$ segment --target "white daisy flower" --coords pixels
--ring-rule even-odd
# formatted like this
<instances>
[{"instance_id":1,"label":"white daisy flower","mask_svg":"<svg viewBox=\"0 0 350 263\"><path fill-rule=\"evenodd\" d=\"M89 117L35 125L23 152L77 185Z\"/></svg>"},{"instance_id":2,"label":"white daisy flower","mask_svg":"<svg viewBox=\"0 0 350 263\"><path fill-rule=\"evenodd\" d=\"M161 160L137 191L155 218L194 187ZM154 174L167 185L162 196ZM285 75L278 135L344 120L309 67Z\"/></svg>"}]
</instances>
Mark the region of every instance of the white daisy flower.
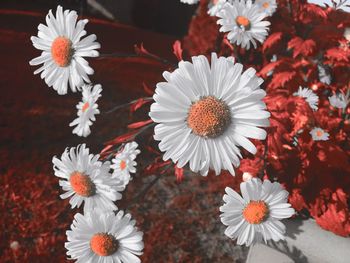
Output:
<instances>
[{"instance_id":1,"label":"white daisy flower","mask_svg":"<svg viewBox=\"0 0 350 263\"><path fill-rule=\"evenodd\" d=\"M344 29L344 31L343 35L346 40L350 42L350 27L348 27Z\"/></svg>"},{"instance_id":2,"label":"white daisy flower","mask_svg":"<svg viewBox=\"0 0 350 263\"><path fill-rule=\"evenodd\" d=\"M93 123L92 122L96 120L95 115L99 114L100 112L98 108L98 104L96 103L99 97L101 97L102 88L99 84L94 86L88 85L84 85L82 88L82 100L76 107L78 110L77 114L77 118L69 124L70 127L77 126L72 130L73 134L77 134L79 136L87 137L91 132L90 127Z\"/></svg>"},{"instance_id":3,"label":"white daisy flower","mask_svg":"<svg viewBox=\"0 0 350 263\"><path fill-rule=\"evenodd\" d=\"M96 211L92 211L83 215L79 213L75 215L74 220L71 226L71 229L66 232L68 242L64 243L67 250L67 255L76 260L76 263L93 263L97 262L106 263L136 263L141 262L138 256L141 255L144 247L143 240L143 233L137 229L135 220L131 220L131 215L120 211L116 215L113 213L100 213Z\"/></svg>"},{"instance_id":4,"label":"white daisy flower","mask_svg":"<svg viewBox=\"0 0 350 263\"><path fill-rule=\"evenodd\" d=\"M303 88L300 86L297 92L293 93L294 96L298 96L304 98L311 108L315 111L318 109L318 101L319 97L314 93L313 93L311 89L305 88Z\"/></svg>"},{"instance_id":5,"label":"white daisy flower","mask_svg":"<svg viewBox=\"0 0 350 263\"><path fill-rule=\"evenodd\" d=\"M96 35L90 35L81 40L82 37L86 35L84 28L88 21L87 19L77 21L78 14L74 11L64 10L58 5L55 18L51 10L46 17L47 26L40 24L38 27L38 37L33 36L31 37L34 47L42 51L40 56L31 60L29 65L35 65L44 64L33 73L35 74L41 73L41 78L45 79L46 85L51 86L61 95L67 94L68 84L73 92L80 88L84 82L90 82L88 75L95 73L83 57L96 57L100 54L95 49L100 48L100 44L96 42Z\"/></svg>"},{"instance_id":6,"label":"white daisy flower","mask_svg":"<svg viewBox=\"0 0 350 263\"><path fill-rule=\"evenodd\" d=\"M243 65L238 63L234 63L234 58L219 57L213 52L210 66L205 56L192 56L192 63L183 61L179 62L179 68L171 73L165 71L163 75L167 82L158 83L153 98L156 102L151 105L150 116L154 122L159 123L155 128L155 140L160 141L159 149L165 153L163 157L164 160L172 159L175 164L180 168L188 163L192 171L207 175L209 168L214 169L217 175L224 168L234 175L233 166L238 167L242 156L237 146L241 146L252 154L256 154L256 147L248 138L258 139L262 140L266 138L266 131L257 127L268 127L270 113L265 110L266 106L262 99L266 94L260 87L263 80L255 75L256 71L251 67L242 73Z\"/></svg>"},{"instance_id":7,"label":"white daisy flower","mask_svg":"<svg viewBox=\"0 0 350 263\"><path fill-rule=\"evenodd\" d=\"M313 128L310 132L310 136L311 135L313 140L316 141L321 141L319 140L325 141L329 140L329 133L326 132L322 129L318 127Z\"/></svg>"},{"instance_id":8,"label":"white daisy flower","mask_svg":"<svg viewBox=\"0 0 350 263\"><path fill-rule=\"evenodd\" d=\"M132 178L131 179L130 173L136 173L136 166L137 164L135 160L140 151L141 150L137 149L138 145L136 142L132 142L126 144L121 152L117 153L117 154L113 160L112 158L112 163L111 167L114 171L112 175L112 176L117 178L121 180L122 181L124 186L126 186Z\"/></svg>"},{"instance_id":9,"label":"white daisy flower","mask_svg":"<svg viewBox=\"0 0 350 263\"><path fill-rule=\"evenodd\" d=\"M275 11L276 11L277 7L277 5L276 0L256 0L255 3L258 7L259 7L260 11L265 12L268 16L272 16Z\"/></svg>"},{"instance_id":10,"label":"white daisy flower","mask_svg":"<svg viewBox=\"0 0 350 263\"><path fill-rule=\"evenodd\" d=\"M277 241L284 240L285 226L280 221L281 219L288 218L294 215L295 211L287 201L289 193L282 188L280 184L276 182L272 183L267 179L262 183L260 179L256 178L252 178L251 180L241 183L240 187L243 199L239 194L229 187L225 189L226 194L223 197L225 204L220 207L221 215L221 220L224 225L228 226L225 231L225 235L232 239L237 239L237 244L240 245L246 244L248 246L263 239L265 243L269 240Z\"/></svg>"},{"instance_id":11,"label":"white daisy flower","mask_svg":"<svg viewBox=\"0 0 350 263\"><path fill-rule=\"evenodd\" d=\"M221 25L220 32L229 32L227 36L228 40L232 43L242 46L242 48L249 49L250 47L250 41L253 45L255 49L257 46L256 40L263 44L265 39L268 34L268 27L271 23L267 21L261 21L268 15L265 13L260 11L258 5L253 5L250 0L246 2L243 0L239 1L236 1L231 4L231 3L226 2L217 14L220 19L216 22Z\"/></svg>"},{"instance_id":12,"label":"white daisy flower","mask_svg":"<svg viewBox=\"0 0 350 263\"><path fill-rule=\"evenodd\" d=\"M117 208L113 201L119 200L122 196L119 192L123 191L124 187L118 179L112 178L109 172L110 168L110 162L103 163L97 159L99 159L99 155L89 154L89 150L84 144L64 150L60 160L55 156L52 161L55 174L58 177L63 179L58 181L62 189L67 192L59 196L63 199L70 198L71 208L80 207L84 201L84 212L89 211L95 208L102 210L116 210Z\"/></svg>"},{"instance_id":13,"label":"white daisy flower","mask_svg":"<svg viewBox=\"0 0 350 263\"><path fill-rule=\"evenodd\" d=\"M191 5L196 4L201 0L180 0L180 2Z\"/></svg>"},{"instance_id":14,"label":"white daisy flower","mask_svg":"<svg viewBox=\"0 0 350 263\"><path fill-rule=\"evenodd\" d=\"M343 93L337 93L339 94L335 94L330 97L329 96L329 101L332 106L336 108L345 109L348 103L348 100Z\"/></svg>"},{"instance_id":15,"label":"white daisy flower","mask_svg":"<svg viewBox=\"0 0 350 263\"><path fill-rule=\"evenodd\" d=\"M211 0L208 6L208 14L211 16L216 16L216 15L218 12L228 0Z\"/></svg>"}]
</instances>

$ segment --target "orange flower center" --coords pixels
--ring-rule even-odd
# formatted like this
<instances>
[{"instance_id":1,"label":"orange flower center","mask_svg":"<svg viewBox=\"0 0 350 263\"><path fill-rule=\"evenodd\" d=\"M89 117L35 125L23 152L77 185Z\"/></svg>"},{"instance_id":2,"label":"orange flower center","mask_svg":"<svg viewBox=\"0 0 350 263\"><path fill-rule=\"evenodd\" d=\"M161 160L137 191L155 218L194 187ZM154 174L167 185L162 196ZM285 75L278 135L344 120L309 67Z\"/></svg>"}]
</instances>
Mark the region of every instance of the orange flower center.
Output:
<instances>
[{"instance_id":1,"label":"orange flower center","mask_svg":"<svg viewBox=\"0 0 350 263\"><path fill-rule=\"evenodd\" d=\"M266 8L265 9L269 7L269 3L268 2L264 2L262 6L264 7L262 8Z\"/></svg>"},{"instance_id":2,"label":"orange flower center","mask_svg":"<svg viewBox=\"0 0 350 263\"><path fill-rule=\"evenodd\" d=\"M250 27L250 21L244 16L237 16L236 21L236 22L239 26L243 26L244 28L249 29Z\"/></svg>"},{"instance_id":3,"label":"orange flower center","mask_svg":"<svg viewBox=\"0 0 350 263\"><path fill-rule=\"evenodd\" d=\"M69 180L72 188L73 188L74 192L79 195L85 197L89 197L95 194L95 190L96 191L94 183L91 181L90 177L82 173L76 171L72 173Z\"/></svg>"},{"instance_id":4,"label":"orange flower center","mask_svg":"<svg viewBox=\"0 0 350 263\"><path fill-rule=\"evenodd\" d=\"M229 107L222 101L212 96L203 97L203 98L196 102L190 107L187 119L188 126L192 129L192 132L199 136L204 137L214 138L222 134L227 128L231 121L231 116Z\"/></svg>"},{"instance_id":5,"label":"orange flower center","mask_svg":"<svg viewBox=\"0 0 350 263\"><path fill-rule=\"evenodd\" d=\"M319 137L321 137L323 135L323 131L319 130L316 131L316 136Z\"/></svg>"},{"instance_id":6,"label":"orange flower center","mask_svg":"<svg viewBox=\"0 0 350 263\"><path fill-rule=\"evenodd\" d=\"M103 233L98 233L94 235L93 236L90 241L90 246L93 252L100 256L108 256L114 254L118 249L118 242L115 237L109 234Z\"/></svg>"},{"instance_id":7,"label":"orange flower center","mask_svg":"<svg viewBox=\"0 0 350 263\"><path fill-rule=\"evenodd\" d=\"M87 102L83 105L82 110L82 112L85 112L89 107L90 106L88 102Z\"/></svg>"},{"instance_id":8,"label":"orange flower center","mask_svg":"<svg viewBox=\"0 0 350 263\"><path fill-rule=\"evenodd\" d=\"M70 64L70 63L73 53L72 43L68 38L61 36L55 39L52 44L51 49L51 54L53 59L57 65L61 67L65 67Z\"/></svg>"},{"instance_id":9,"label":"orange flower center","mask_svg":"<svg viewBox=\"0 0 350 263\"><path fill-rule=\"evenodd\" d=\"M123 170L127 167L125 166L127 166L125 161L123 160L121 160L120 165L120 169Z\"/></svg>"},{"instance_id":10,"label":"orange flower center","mask_svg":"<svg viewBox=\"0 0 350 263\"><path fill-rule=\"evenodd\" d=\"M268 208L267 204L263 201L250 201L250 202L243 210L243 216L248 223L253 224L259 224L264 221L267 216L269 211Z\"/></svg>"}]
</instances>

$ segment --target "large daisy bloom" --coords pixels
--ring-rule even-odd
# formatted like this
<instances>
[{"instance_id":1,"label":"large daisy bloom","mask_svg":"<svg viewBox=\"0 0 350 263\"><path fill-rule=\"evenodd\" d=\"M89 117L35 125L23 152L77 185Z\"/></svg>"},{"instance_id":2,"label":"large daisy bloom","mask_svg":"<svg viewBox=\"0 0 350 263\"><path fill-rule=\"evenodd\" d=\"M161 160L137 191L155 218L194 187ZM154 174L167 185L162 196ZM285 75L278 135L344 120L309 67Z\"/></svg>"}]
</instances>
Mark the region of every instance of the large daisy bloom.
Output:
<instances>
[{"instance_id":1,"label":"large daisy bloom","mask_svg":"<svg viewBox=\"0 0 350 263\"><path fill-rule=\"evenodd\" d=\"M121 180L122 181L124 186L126 186L132 178L131 179L130 173L136 173L136 166L137 164L135 160L140 151L138 148L138 144L135 142L129 142L131 143L127 143L121 151L117 153L114 159L112 159L112 163L111 167L114 171L112 175L112 176L117 178Z\"/></svg>"},{"instance_id":2,"label":"large daisy bloom","mask_svg":"<svg viewBox=\"0 0 350 263\"><path fill-rule=\"evenodd\" d=\"M315 111L318 109L318 100L319 98L311 89L299 87L298 91L292 94L295 96L299 96L298 97L304 98L311 108Z\"/></svg>"},{"instance_id":3,"label":"large daisy bloom","mask_svg":"<svg viewBox=\"0 0 350 263\"><path fill-rule=\"evenodd\" d=\"M343 109L345 109L348 103L348 100L343 93L337 93L339 94L335 94L330 97L329 96L329 101L332 106L336 108Z\"/></svg>"},{"instance_id":4,"label":"large daisy bloom","mask_svg":"<svg viewBox=\"0 0 350 263\"><path fill-rule=\"evenodd\" d=\"M101 85L97 85L93 86L89 85L84 85L82 88L82 100L76 107L78 110L77 115L79 116L75 120L70 123L69 126L77 126L72 130L73 134L77 134L79 136L87 137L91 132L90 126L94 123L91 123L96 120L95 115L99 114L100 112L98 108L98 104L96 103L99 97L101 97L102 88Z\"/></svg>"},{"instance_id":5,"label":"large daisy bloom","mask_svg":"<svg viewBox=\"0 0 350 263\"><path fill-rule=\"evenodd\" d=\"M56 18L50 10L46 18L47 26L42 24L38 25L38 36L31 36L34 47L42 51L40 56L31 60L29 65L37 65L44 64L33 73L35 74L41 73L41 78L45 79L46 85L51 86L61 95L67 94L68 84L73 92L80 88L84 82L90 82L88 75L95 73L83 57L96 57L100 54L95 49L100 48L100 44L96 42L96 35L90 35L81 40L81 38L87 34L84 28L88 21L87 19L81 20L77 22L78 15L75 11L63 10L61 6L57 6Z\"/></svg>"},{"instance_id":6,"label":"large daisy bloom","mask_svg":"<svg viewBox=\"0 0 350 263\"><path fill-rule=\"evenodd\" d=\"M273 15L273 14L276 10L277 9L277 5L276 0L256 0L255 3L258 7L259 7L260 11L264 12L269 16Z\"/></svg>"},{"instance_id":7,"label":"large daisy bloom","mask_svg":"<svg viewBox=\"0 0 350 263\"><path fill-rule=\"evenodd\" d=\"M164 72L163 75L167 82L158 83L153 98L156 102L151 105L150 116L154 122L158 123L155 128L154 139L160 141L159 149L164 152L163 160L171 159L180 168L188 163L192 171L207 175L209 168L214 169L217 175L224 168L234 175L234 170L233 166L238 167L242 156L237 146L241 146L252 154L256 154L256 147L248 138L258 139L262 140L266 138L266 131L260 128L269 126L268 118L271 114L265 110L266 106L262 99L267 94L260 87L263 80L256 76L254 68L250 68L243 72L243 64L235 63L233 58L217 57L216 53L212 53L210 66L205 56L192 56L192 63L183 61L179 62L179 67L172 73Z\"/></svg>"},{"instance_id":8,"label":"large daisy bloom","mask_svg":"<svg viewBox=\"0 0 350 263\"><path fill-rule=\"evenodd\" d=\"M250 43L252 43L255 49L257 45L256 41L263 43L265 39L268 34L268 27L271 23L267 21L261 21L268 15L264 12L261 12L258 6L253 4L250 0L246 2L243 0L239 1L235 1L232 3L225 3L222 8L218 11L217 15L220 19L216 22L221 25L220 32L229 32L227 36L228 39L231 43L239 45L243 48L248 49L250 48Z\"/></svg>"},{"instance_id":9,"label":"large daisy bloom","mask_svg":"<svg viewBox=\"0 0 350 263\"><path fill-rule=\"evenodd\" d=\"M99 155L89 154L89 150L84 144L64 150L60 159L55 156L52 161L55 174L55 176L60 177L59 184L66 193L59 196L63 199L70 198L71 208L80 207L84 201L84 212L89 211L96 208L97 209L109 211L117 209L116 205L112 202L121 199L122 195L118 192L124 191L124 187L118 179L112 177L109 172L110 168L110 163L108 162L103 163L97 159L99 159Z\"/></svg>"},{"instance_id":10,"label":"large daisy bloom","mask_svg":"<svg viewBox=\"0 0 350 263\"><path fill-rule=\"evenodd\" d=\"M71 230L66 231L68 242L64 243L67 250L67 255L76 260L77 263L93 263L97 262L106 263L136 263L141 262L137 256L142 254L144 246L142 239L144 234L135 227L135 220L131 220L131 215L120 211L116 215L113 213L101 213L95 210L83 215L79 213L74 216L74 220L71 226Z\"/></svg>"},{"instance_id":11,"label":"large daisy bloom","mask_svg":"<svg viewBox=\"0 0 350 263\"><path fill-rule=\"evenodd\" d=\"M253 178L246 182L242 182L240 186L242 197L235 191L227 186L225 190L226 194L223 197L225 204L220 207L221 215L220 215L222 223L227 226L225 233L230 239L237 239L237 244L248 246L263 239L266 242L271 239L274 241L284 240L285 226L280 221L281 219L288 218L294 215L295 211L287 201L289 193L282 188L280 184L276 182L272 183L268 180L264 180L264 182L257 178Z\"/></svg>"},{"instance_id":12,"label":"large daisy bloom","mask_svg":"<svg viewBox=\"0 0 350 263\"><path fill-rule=\"evenodd\" d=\"M180 2L191 5L196 4L201 0L180 0Z\"/></svg>"},{"instance_id":13,"label":"large daisy bloom","mask_svg":"<svg viewBox=\"0 0 350 263\"><path fill-rule=\"evenodd\" d=\"M329 133L326 132L322 129L318 127L313 128L310 132L310 136L311 135L313 140L316 141L325 141L329 140Z\"/></svg>"},{"instance_id":14,"label":"large daisy bloom","mask_svg":"<svg viewBox=\"0 0 350 263\"><path fill-rule=\"evenodd\" d=\"M218 12L224 5L228 0L211 0L208 5L208 14L211 16L216 16L216 15Z\"/></svg>"}]
</instances>

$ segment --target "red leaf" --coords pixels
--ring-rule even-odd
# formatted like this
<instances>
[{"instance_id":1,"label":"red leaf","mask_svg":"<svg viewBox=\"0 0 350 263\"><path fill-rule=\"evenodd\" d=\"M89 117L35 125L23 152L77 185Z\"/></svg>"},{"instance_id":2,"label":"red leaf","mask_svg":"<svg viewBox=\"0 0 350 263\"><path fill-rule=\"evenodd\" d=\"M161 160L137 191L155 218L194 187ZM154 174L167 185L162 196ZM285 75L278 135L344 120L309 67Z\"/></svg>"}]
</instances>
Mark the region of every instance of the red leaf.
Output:
<instances>
[{"instance_id":1,"label":"red leaf","mask_svg":"<svg viewBox=\"0 0 350 263\"><path fill-rule=\"evenodd\" d=\"M175 171L176 179L179 183L180 182L182 181L184 176L184 172L183 168L179 168L175 165L174 167Z\"/></svg>"},{"instance_id":2,"label":"red leaf","mask_svg":"<svg viewBox=\"0 0 350 263\"><path fill-rule=\"evenodd\" d=\"M350 52L343 49L337 48L331 48L326 51L325 56L326 57L331 60L333 61L344 62L349 62L350 60Z\"/></svg>"},{"instance_id":3,"label":"red leaf","mask_svg":"<svg viewBox=\"0 0 350 263\"><path fill-rule=\"evenodd\" d=\"M276 45L282 38L282 32L276 32L272 34L265 40L265 41L262 48L263 52L264 52L268 49L272 48L272 46Z\"/></svg>"},{"instance_id":4,"label":"red leaf","mask_svg":"<svg viewBox=\"0 0 350 263\"><path fill-rule=\"evenodd\" d=\"M141 55L145 55L154 57L156 56L146 50L143 45L143 43L141 43L139 48L137 45L134 45L134 47L136 54Z\"/></svg>"},{"instance_id":5,"label":"red leaf","mask_svg":"<svg viewBox=\"0 0 350 263\"><path fill-rule=\"evenodd\" d=\"M273 78L269 86L271 88L275 88L282 87L293 78L296 74L296 72L294 71L289 71L287 72L279 72L274 74L273 77Z\"/></svg>"},{"instance_id":6,"label":"red leaf","mask_svg":"<svg viewBox=\"0 0 350 263\"><path fill-rule=\"evenodd\" d=\"M109 141L104 144L106 145L113 145L122 143L133 140L138 132L140 130L134 130L119 136L114 139Z\"/></svg>"},{"instance_id":7,"label":"red leaf","mask_svg":"<svg viewBox=\"0 0 350 263\"><path fill-rule=\"evenodd\" d=\"M173 45L173 52L179 61L183 60L182 56L183 50L181 47L181 42L178 40L176 40Z\"/></svg>"},{"instance_id":8,"label":"red leaf","mask_svg":"<svg viewBox=\"0 0 350 263\"><path fill-rule=\"evenodd\" d=\"M310 14L323 18L327 18L327 14L324 9L316 5L312 4L308 4L304 6L307 8L305 8Z\"/></svg>"},{"instance_id":9,"label":"red leaf","mask_svg":"<svg viewBox=\"0 0 350 263\"><path fill-rule=\"evenodd\" d=\"M130 124L128 126L129 129L136 129L146 126L146 125L151 123L153 122L150 118L149 120L137 122Z\"/></svg>"},{"instance_id":10,"label":"red leaf","mask_svg":"<svg viewBox=\"0 0 350 263\"><path fill-rule=\"evenodd\" d=\"M140 108L147 103L151 101L152 100L146 100L143 98L139 98L141 99L138 99L135 103L131 104L130 109L131 112L135 112L136 111Z\"/></svg>"},{"instance_id":11,"label":"red leaf","mask_svg":"<svg viewBox=\"0 0 350 263\"><path fill-rule=\"evenodd\" d=\"M143 82L143 88L147 95L153 96L154 92L153 90L148 87L146 83Z\"/></svg>"},{"instance_id":12,"label":"red leaf","mask_svg":"<svg viewBox=\"0 0 350 263\"><path fill-rule=\"evenodd\" d=\"M259 74L261 75L265 75L276 68L278 66L283 62L279 60L277 61L266 64L260 71Z\"/></svg>"},{"instance_id":13,"label":"red leaf","mask_svg":"<svg viewBox=\"0 0 350 263\"><path fill-rule=\"evenodd\" d=\"M293 58L295 58L299 55L307 56L311 54L315 51L316 45L315 41L311 39L303 40L303 39L299 37L295 37L288 42L288 49L294 49L293 52Z\"/></svg>"}]
</instances>

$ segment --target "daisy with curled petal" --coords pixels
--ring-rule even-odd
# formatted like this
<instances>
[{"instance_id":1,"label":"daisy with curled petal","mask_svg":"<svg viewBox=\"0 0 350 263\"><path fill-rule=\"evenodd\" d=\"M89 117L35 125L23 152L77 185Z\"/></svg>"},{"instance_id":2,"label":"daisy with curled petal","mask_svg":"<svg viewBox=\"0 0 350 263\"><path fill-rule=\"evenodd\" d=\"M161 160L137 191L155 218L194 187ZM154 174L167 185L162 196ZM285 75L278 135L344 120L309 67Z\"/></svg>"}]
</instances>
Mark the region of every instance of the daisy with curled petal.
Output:
<instances>
[{"instance_id":1,"label":"daisy with curled petal","mask_svg":"<svg viewBox=\"0 0 350 263\"><path fill-rule=\"evenodd\" d=\"M321 141L319 140L325 141L329 140L329 133L326 132L322 129L318 127L313 128L310 132L310 136L311 135L313 140L316 141Z\"/></svg>"},{"instance_id":2,"label":"daisy with curled petal","mask_svg":"<svg viewBox=\"0 0 350 263\"><path fill-rule=\"evenodd\" d=\"M248 49L250 48L250 43L252 43L255 49L257 45L256 41L263 43L265 39L268 34L268 27L271 23L267 21L261 21L268 15L265 13L260 11L258 6L254 4L249 0L246 2L243 0L235 1L231 3L226 2L217 14L220 19L216 22L221 25L220 32L229 32L227 36L228 39L231 43L239 45L243 48Z\"/></svg>"},{"instance_id":3,"label":"daisy with curled petal","mask_svg":"<svg viewBox=\"0 0 350 263\"><path fill-rule=\"evenodd\" d=\"M143 233L135 227L136 221L131 219L131 215L120 211L116 215L113 213L100 213L94 210L83 215L79 213L74 216L74 220L70 229L66 233L68 241L64 244L67 250L67 255L76 260L77 263L93 263L97 262L110 263L122 262L123 263L136 263L141 262L138 256L141 255L144 247L143 240Z\"/></svg>"},{"instance_id":4,"label":"daisy with curled petal","mask_svg":"<svg viewBox=\"0 0 350 263\"><path fill-rule=\"evenodd\" d=\"M345 109L348 103L348 100L343 93L337 93L339 94L335 94L330 97L329 96L329 101L332 106L336 108L343 109Z\"/></svg>"},{"instance_id":5,"label":"daisy with curled petal","mask_svg":"<svg viewBox=\"0 0 350 263\"><path fill-rule=\"evenodd\" d=\"M128 143L126 144L121 152L117 153L114 159L112 159L112 163L111 167L114 171L112 175L112 176L117 178L121 180L122 181L124 186L126 186L132 178L131 179L130 173L136 173L136 166L137 164L135 160L140 151L141 150L137 149L138 145L137 143L133 141L134 142Z\"/></svg>"},{"instance_id":6,"label":"daisy with curled petal","mask_svg":"<svg viewBox=\"0 0 350 263\"><path fill-rule=\"evenodd\" d=\"M33 73L35 74L41 73L41 78L45 79L46 85L51 86L61 95L67 94L68 84L73 92L80 88L84 82L90 82L88 75L95 73L83 57L96 57L100 54L95 50L100 48L100 44L96 42L96 35L90 35L81 40L86 33L84 28L88 21L87 19L81 20L77 22L78 15L75 11L63 10L61 6L57 6L56 18L50 10L46 18L47 26L42 24L38 25L38 37L31 36L34 47L42 51L40 56L31 60L29 65L37 65L44 64Z\"/></svg>"},{"instance_id":7,"label":"daisy with curled petal","mask_svg":"<svg viewBox=\"0 0 350 263\"><path fill-rule=\"evenodd\" d=\"M78 110L77 115L79 116L69 124L70 127L77 126L72 130L73 134L77 134L79 136L87 137L91 132L90 127L92 124L92 122L96 120L95 115L99 114L100 112L98 108L98 104L96 103L99 97L101 97L102 88L99 84L94 86L88 85L84 85L82 88L82 101L76 106Z\"/></svg>"},{"instance_id":8,"label":"daisy with curled petal","mask_svg":"<svg viewBox=\"0 0 350 263\"><path fill-rule=\"evenodd\" d=\"M60 159L55 156L52 161L55 174L55 176L60 177L59 184L62 188L66 192L60 196L63 200L70 197L71 208L80 207L84 201L84 211L90 211L95 208L99 208L101 210L117 210L117 206L112 202L121 199L122 195L118 192L124 191L124 187L118 179L112 178L109 172L110 166L109 162L102 163L99 159L99 155L89 154L89 150L84 144L64 150Z\"/></svg>"},{"instance_id":9,"label":"daisy with curled petal","mask_svg":"<svg viewBox=\"0 0 350 263\"><path fill-rule=\"evenodd\" d=\"M306 88L303 88L300 86L297 92L293 93L294 96L298 96L304 98L311 108L312 109L315 111L317 111L318 107L318 101L319 97L310 89Z\"/></svg>"},{"instance_id":10,"label":"daisy with curled petal","mask_svg":"<svg viewBox=\"0 0 350 263\"><path fill-rule=\"evenodd\" d=\"M180 0L180 2L191 5L196 4L201 0Z\"/></svg>"},{"instance_id":11,"label":"daisy with curled petal","mask_svg":"<svg viewBox=\"0 0 350 263\"><path fill-rule=\"evenodd\" d=\"M216 16L216 15L218 12L228 0L211 0L208 6L208 14L211 16Z\"/></svg>"},{"instance_id":12,"label":"daisy with curled petal","mask_svg":"<svg viewBox=\"0 0 350 263\"><path fill-rule=\"evenodd\" d=\"M167 82L158 83L153 98L156 102L151 105L150 116L154 122L158 123L155 128L154 139L160 141L159 149L164 152L163 160L171 159L180 168L188 163L192 171L207 175L210 168L215 170L217 175L224 169L235 175L233 166L238 167L242 156L238 147L241 146L252 154L256 154L256 146L247 138L252 138L262 140L266 138L266 131L258 127L268 127L270 113L266 111L266 105L262 100L266 94L260 87L263 80L256 76L254 68L250 68L243 72L243 64L235 63L233 58L217 57L216 53L212 53L211 66L205 56L192 56L192 62L179 61L179 67L171 73L165 71L163 75Z\"/></svg>"},{"instance_id":13,"label":"daisy with curled petal","mask_svg":"<svg viewBox=\"0 0 350 263\"><path fill-rule=\"evenodd\" d=\"M264 182L257 178L253 178L246 182L242 182L240 186L242 197L228 186L225 190L226 193L223 197L225 204L220 207L221 215L220 215L222 223L227 226L224 234L233 239L237 239L237 244L248 246L263 239L265 243L269 240L277 241L284 240L285 226L280 221L281 219L288 218L294 215L295 211L287 201L289 193L282 188L280 184L276 182L272 183L268 180L264 180Z\"/></svg>"},{"instance_id":14,"label":"daisy with curled petal","mask_svg":"<svg viewBox=\"0 0 350 263\"><path fill-rule=\"evenodd\" d=\"M256 0L255 3L263 13L264 11L268 16L272 16L275 11L276 11L277 7L277 5L276 0Z\"/></svg>"}]
</instances>

